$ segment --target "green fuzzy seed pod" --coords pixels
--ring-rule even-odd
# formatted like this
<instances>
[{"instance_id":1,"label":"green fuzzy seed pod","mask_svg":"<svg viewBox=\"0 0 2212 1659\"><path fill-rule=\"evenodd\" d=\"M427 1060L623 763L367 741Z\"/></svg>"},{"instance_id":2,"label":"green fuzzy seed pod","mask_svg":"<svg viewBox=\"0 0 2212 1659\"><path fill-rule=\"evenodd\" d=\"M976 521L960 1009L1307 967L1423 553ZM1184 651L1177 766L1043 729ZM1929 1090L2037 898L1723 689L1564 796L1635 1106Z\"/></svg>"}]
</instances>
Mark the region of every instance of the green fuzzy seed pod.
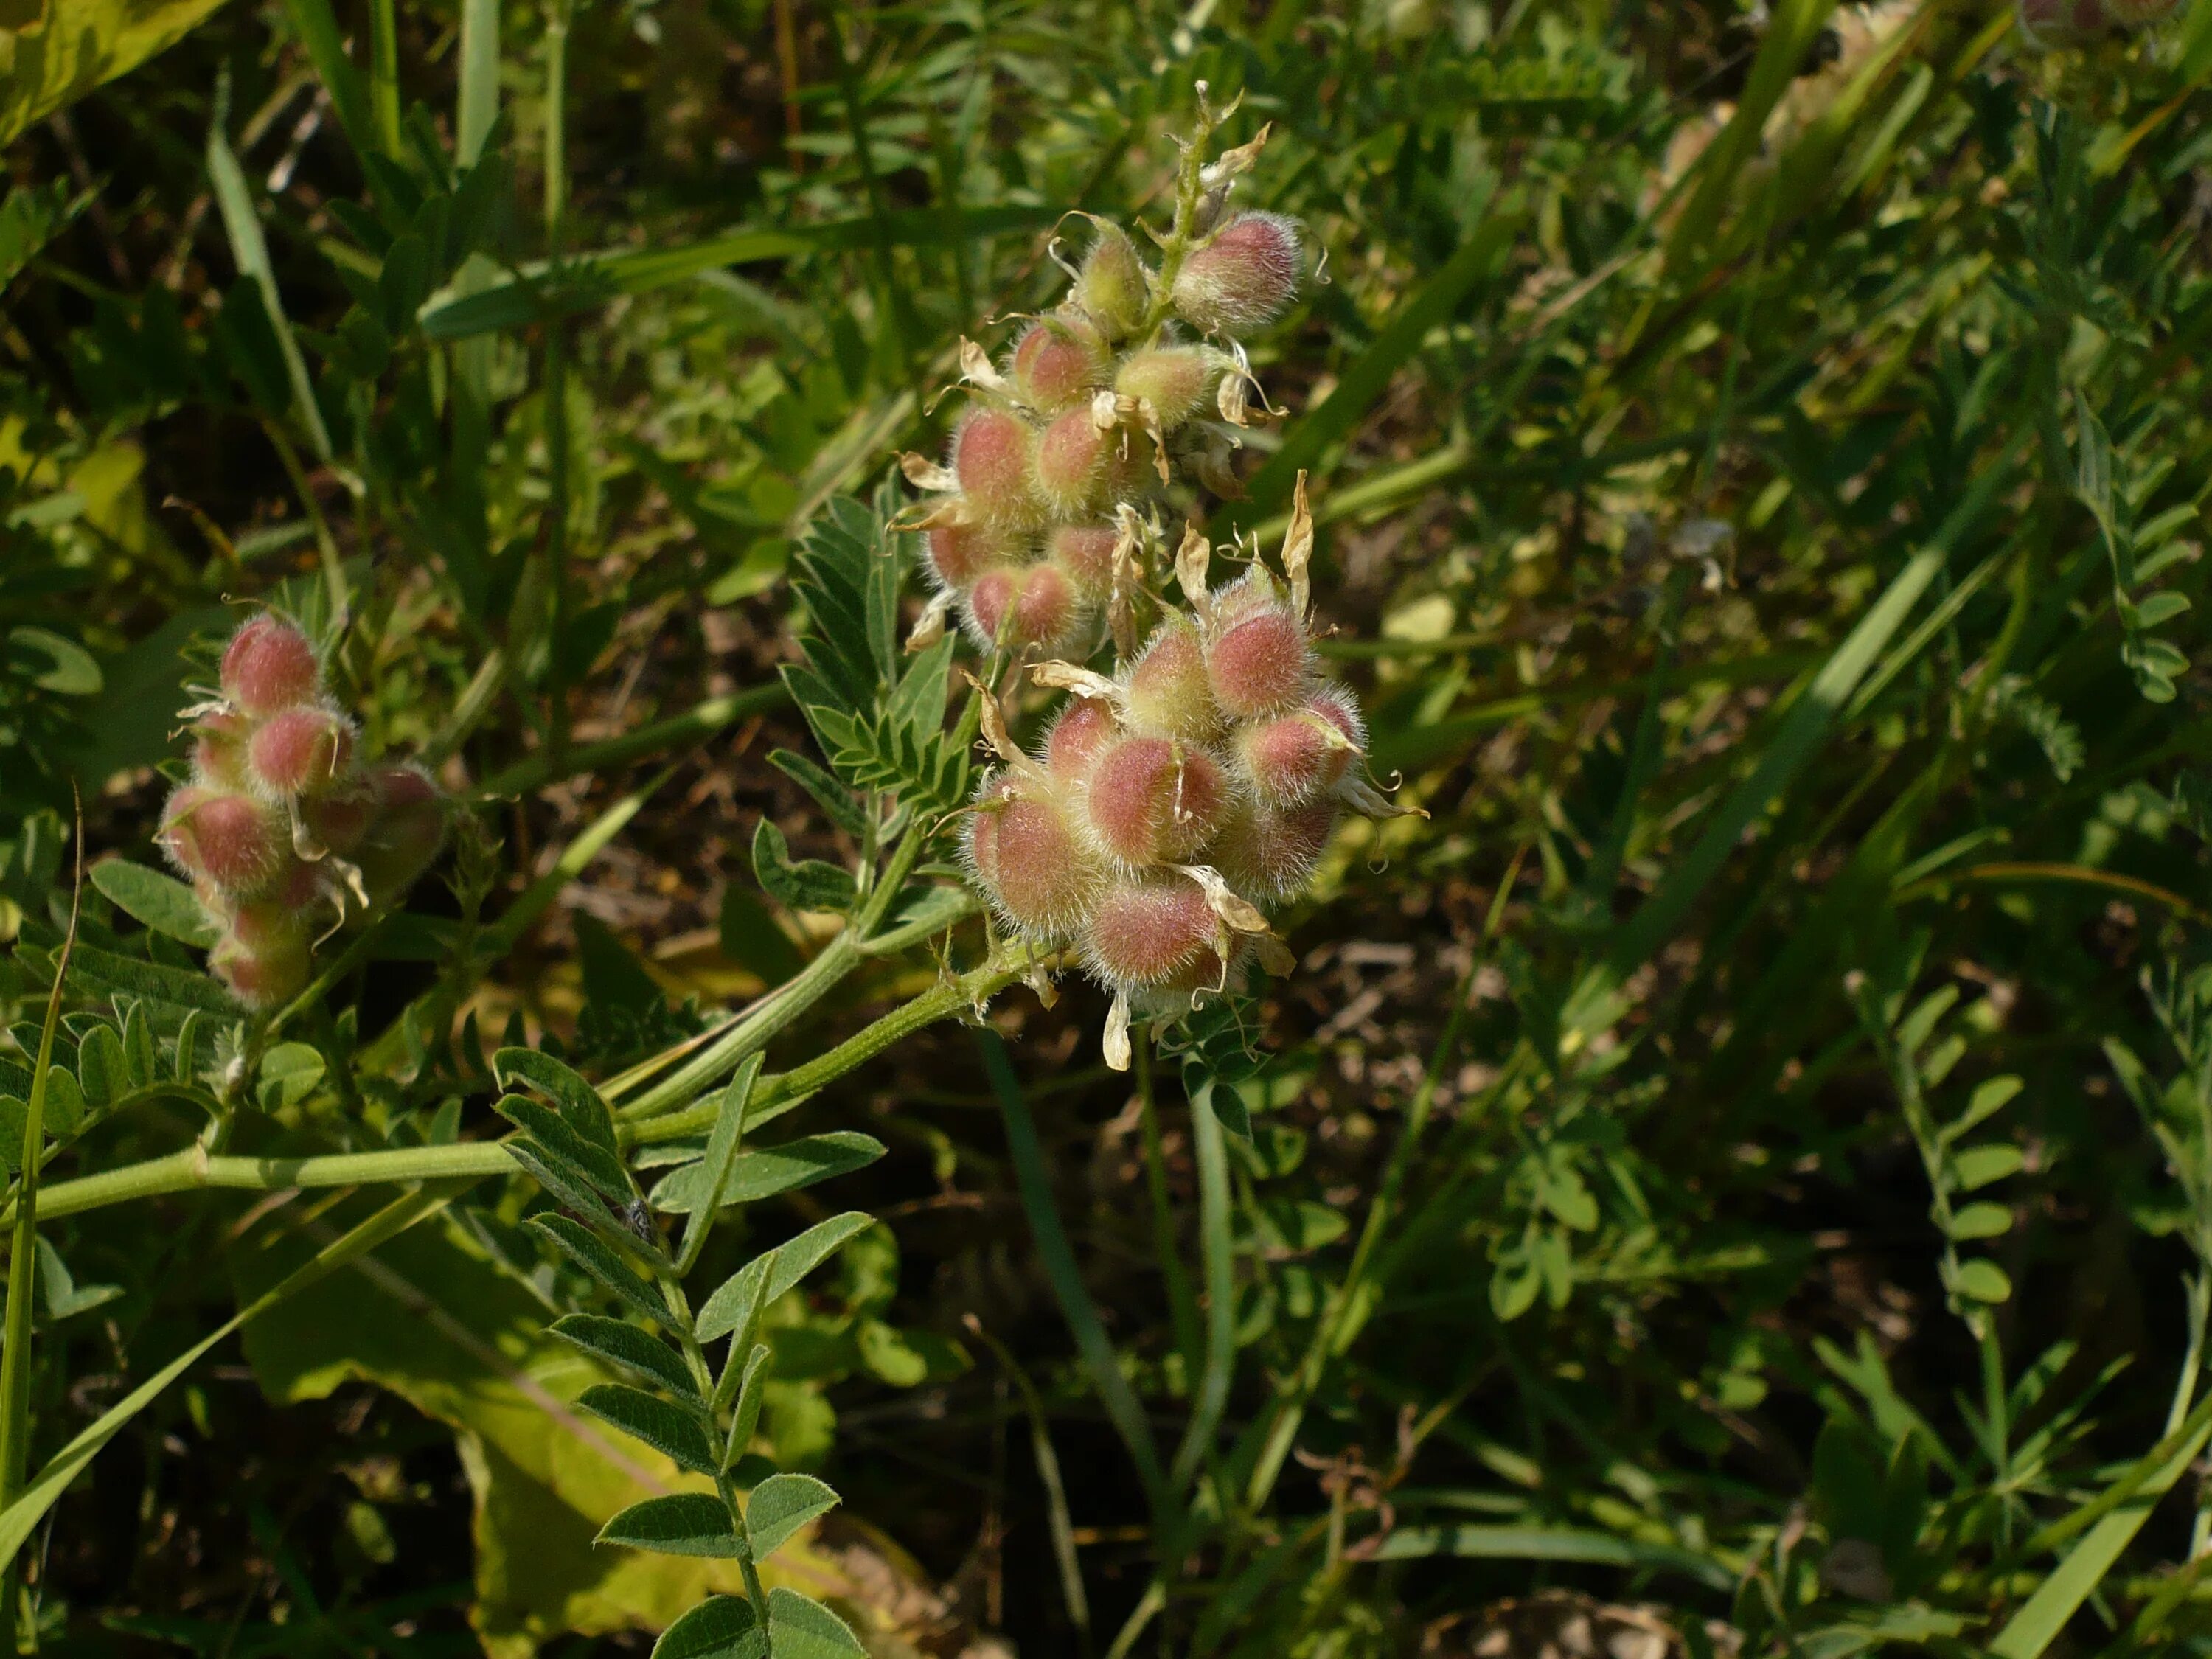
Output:
<instances>
[{"instance_id":1,"label":"green fuzzy seed pod","mask_svg":"<svg viewBox=\"0 0 2212 1659\"><path fill-rule=\"evenodd\" d=\"M1109 341L1123 340L1141 326L1151 302L1150 276L1132 240L1118 227L1100 223L1098 237L1088 252L1071 291L1070 300Z\"/></svg>"}]
</instances>

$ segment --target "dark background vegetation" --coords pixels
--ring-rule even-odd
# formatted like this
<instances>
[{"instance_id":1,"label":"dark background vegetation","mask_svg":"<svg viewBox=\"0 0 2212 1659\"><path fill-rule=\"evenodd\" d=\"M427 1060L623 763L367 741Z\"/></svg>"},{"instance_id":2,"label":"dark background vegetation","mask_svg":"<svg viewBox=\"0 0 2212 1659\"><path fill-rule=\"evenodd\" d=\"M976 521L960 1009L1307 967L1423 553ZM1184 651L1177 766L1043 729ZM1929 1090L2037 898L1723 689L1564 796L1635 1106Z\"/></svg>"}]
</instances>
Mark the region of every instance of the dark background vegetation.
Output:
<instances>
[{"instance_id":1,"label":"dark background vegetation","mask_svg":"<svg viewBox=\"0 0 2212 1659\"><path fill-rule=\"evenodd\" d=\"M359 160L287 9L232 3L139 70L37 124L3 154L26 224L0 318L0 871L27 940L66 908L58 827L77 784L89 848L146 859L178 696L178 649L218 635L237 601L313 598L323 568L309 513L325 523L359 609L339 668L374 745L405 751L443 732L495 646L511 671L447 775L465 785L757 688L793 655L786 560L821 503L931 447L961 335L1058 291L1043 246L1061 212L1156 222L1197 79L1275 123L1249 198L1299 216L1329 253L1257 368L1286 419L1254 439L1249 493L1210 521L1272 538L1310 467L1322 524L1319 607L1371 714L1378 769L1427 815L1346 831L1316 894L1282 922L1302 962L1254 1006L1270 1056L1235 1165L1240 1264L1231 1436L1265 1418L1328 1318L1346 1337L1319 1376L1291 1462L1264 1506L1177 1565L1166 1650L1360 1656L1540 1650L1546 1620L1579 1613L1695 1651L2202 1649L2212 1580L2185 1566L2206 1529L2193 1464L2087 1569L2091 1527L2045 1530L2116 1482L2163 1466L2194 1400L2211 1200L2205 1160L2207 897L2196 511L2207 487L2204 7L2084 51L2035 51L2000 12L1943 0L1874 11L1782 4L921 4L702 0L578 6L567 41L567 210L549 230L546 21L558 10L500 11L498 176L477 228L494 272L550 249L678 249L737 230L854 222L843 243L592 297L487 337L492 407L472 446L425 400L459 349L409 331L444 266L410 290L362 222L384 181ZM933 1028L837 1084L808 1109L880 1136L891 1155L847 1180L896 1238L793 1311L777 1363L779 1458L828 1474L913 1648L1103 1651L1160 1565L1139 1491L1073 1360L972 1035ZM483 1593L464 1404L330 1353L327 1389L268 1395L283 1358L229 1343L130 1426L33 1545L40 1628L58 1653L470 1653ZM487 805L495 911L630 792L643 806L467 1006L488 1043L507 1024L552 1036L602 1074L777 981L830 926L761 897L747 867L767 814L803 854L855 849L764 758L806 729L785 703L717 720ZM1188 1383L1164 1264L1195 1249L1194 1173L1179 1097L1149 1152L1127 1081L1097 1061L1102 1001L1014 990L994 1009L1042 1127L1054 1196L1132 1377L1165 1425L1179 1424ZM48 1237L77 1285L114 1297L42 1323L33 1463L234 1308L246 1211L186 1194L58 1221ZM336 428L320 463L288 409L212 193L211 130L227 134ZM452 145L460 18L441 3L398 7L398 82L425 148ZM936 972L926 951L874 965L782 1040L777 1064L808 1057ZM439 969L386 961L348 982L325 1051L365 1050ZM1024 1394L1040 1394L1088 1593L1086 1632L1059 1570ZM73 1148L84 1174L178 1144L160 1113L102 1125ZM44 981L19 966L0 988L13 1021L34 1021ZM650 1637L548 1637L550 1653L645 1652ZM397 290L380 364L348 321ZM526 574L563 538L567 587L550 608ZM457 1076L466 1133L495 1128L489 1084ZM567 420L556 459L547 354L557 332ZM321 1131L375 1146L405 1115ZM303 1316L342 1349L350 1303ZM863 1326L906 1333L896 1355L856 1345ZM514 1294L565 1294L510 1260Z\"/></svg>"}]
</instances>

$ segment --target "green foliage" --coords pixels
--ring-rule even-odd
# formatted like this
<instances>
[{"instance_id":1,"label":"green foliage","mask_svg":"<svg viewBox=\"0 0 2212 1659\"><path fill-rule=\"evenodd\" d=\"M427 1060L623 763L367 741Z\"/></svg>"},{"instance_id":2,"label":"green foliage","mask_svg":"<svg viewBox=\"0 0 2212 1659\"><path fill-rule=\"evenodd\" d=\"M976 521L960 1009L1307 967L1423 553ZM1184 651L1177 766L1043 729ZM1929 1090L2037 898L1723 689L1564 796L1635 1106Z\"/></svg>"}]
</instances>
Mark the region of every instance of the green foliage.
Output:
<instances>
[{"instance_id":1,"label":"green foliage","mask_svg":"<svg viewBox=\"0 0 2212 1659\"><path fill-rule=\"evenodd\" d=\"M957 1649L994 1617L1021 1651L1367 1659L1491 1648L1551 1608L1601 1634L1638 1603L1698 1654L2199 1652L2212 1297L2212 1026L2202 537L2211 295L2200 220L2212 7L2078 50L2032 50L1996 11L1838 4L797 7L694 6L288 4L222 9L128 82L101 85L210 9L32 6L0 24L12 184L0 213L0 1150L16 1238L0 1601L45 1650L146 1640L200 1652L562 1652L565 1642L752 1659ZM1299 960L1156 1032L1135 1091L1088 1068L1097 1005L1033 1006L946 857L974 782L975 672L1030 742L1050 705L957 637L906 650L918 598L890 455L935 450L964 408L958 340L1001 350L1103 217L1155 225L1200 79L1268 149L1232 200L1299 217L1327 265L1250 364L1280 418L1217 433L1243 497L1171 496L1160 514L1276 544L1301 471L1316 514L1320 652L1369 709L1374 769L1415 816L1346 835L1313 896L1272 917ZM245 600L308 620L368 753L421 753L467 809L412 907L332 939L299 1006L249 1017L203 973L205 924L149 843L178 727ZM76 799L91 856L47 1065L33 1061L69 919Z\"/></svg>"}]
</instances>

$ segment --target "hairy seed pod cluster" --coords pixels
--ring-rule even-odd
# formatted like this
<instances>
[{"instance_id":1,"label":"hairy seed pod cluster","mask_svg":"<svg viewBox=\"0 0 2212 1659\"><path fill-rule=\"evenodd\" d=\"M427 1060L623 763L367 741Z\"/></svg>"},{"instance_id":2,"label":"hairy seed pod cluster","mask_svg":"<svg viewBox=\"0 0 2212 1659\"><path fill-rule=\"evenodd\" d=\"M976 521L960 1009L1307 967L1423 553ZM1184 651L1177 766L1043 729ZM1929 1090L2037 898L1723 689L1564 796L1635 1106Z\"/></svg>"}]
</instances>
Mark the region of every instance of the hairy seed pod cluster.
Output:
<instances>
[{"instance_id":1,"label":"hairy seed pod cluster","mask_svg":"<svg viewBox=\"0 0 2212 1659\"><path fill-rule=\"evenodd\" d=\"M308 636L288 619L266 612L246 622L230 640L222 659L219 696L188 711L191 777L166 803L158 839L222 933L210 954L210 968L243 1003L264 1008L295 995L307 982L314 936L355 909L382 905L403 892L435 855L446 832L447 802L428 776L416 766L362 763L354 725L330 697L319 658Z\"/></svg>"},{"instance_id":2,"label":"hairy seed pod cluster","mask_svg":"<svg viewBox=\"0 0 2212 1659\"><path fill-rule=\"evenodd\" d=\"M1225 985L1248 958L1281 972L1289 961L1264 912L1304 892L1344 810L1382 816L1394 810L1365 779L1365 727L1352 692L1320 674L1313 650L1305 568L1313 535L1301 481L1280 578L1256 561L1233 583L1208 586L1211 547L1193 531L1176 559L1184 598L1110 676L1058 660L1033 665L1032 679L1073 694L1032 750L1012 743L995 701L984 696L984 731L1000 763L985 776L963 828L965 865L1001 926L1041 953L1072 950L1114 999L1105 1041L1109 1064L1127 1064L1132 1018L1172 1016Z\"/></svg>"},{"instance_id":3,"label":"hairy seed pod cluster","mask_svg":"<svg viewBox=\"0 0 2212 1659\"><path fill-rule=\"evenodd\" d=\"M925 639L952 612L981 647L1045 656L1087 653L1121 586L1132 586L1128 559L1134 515L1158 499L1181 470L1216 490L1233 485L1227 459L1249 419L1249 375L1242 342L1285 313L1306 274L1305 238L1293 220L1263 211L1223 215L1212 195L1190 203L1154 266L1121 228L1097 220L1065 299L1053 312L1030 319L1000 362L964 341L961 366L973 400L953 429L944 462L903 457L908 479L933 494L903 525L924 532L927 562L940 592ZM1219 190L1257 154L1257 143L1242 152L1209 191Z\"/></svg>"}]
</instances>

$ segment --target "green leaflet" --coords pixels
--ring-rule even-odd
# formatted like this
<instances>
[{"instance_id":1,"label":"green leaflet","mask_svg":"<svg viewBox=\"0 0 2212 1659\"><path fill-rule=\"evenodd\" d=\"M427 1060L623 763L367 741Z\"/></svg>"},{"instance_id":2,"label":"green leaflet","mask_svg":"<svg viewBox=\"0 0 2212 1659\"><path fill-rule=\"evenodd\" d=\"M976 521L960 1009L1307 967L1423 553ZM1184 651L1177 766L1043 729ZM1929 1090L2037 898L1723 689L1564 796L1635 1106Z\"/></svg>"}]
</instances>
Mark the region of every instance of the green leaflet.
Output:
<instances>
[{"instance_id":1,"label":"green leaflet","mask_svg":"<svg viewBox=\"0 0 2212 1659\"><path fill-rule=\"evenodd\" d=\"M869 1136L849 1130L799 1139L773 1148L743 1152L735 1158L718 1199L720 1206L754 1202L862 1168L883 1156L884 1145ZM653 1188L649 1200L655 1211L687 1215L700 1205L706 1193L704 1164L685 1164L661 1180Z\"/></svg>"},{"instance_id":2,"label":"green leaflet","mask_svg":"<svg viewBox=\"0 0 2212 1659\"><path fill-rule=\"evenodd\" d=\"M0 144L9 143L28 126L167 48L217 8L222 0L33 0L27 24L15 27L10 73L0 81Z\"/></svg>"},{"instance_id":3,"label":"green leaflet","mask_svg":"<svg viewBox=\"0 0 2212 1659\"><path fill-rule=\"evenodd\" d=\"M199 949L211 948L221 931L206 914L187 884L164 873L117 858L94 864L88 875L94 887L122 910L152 930Z\"/></svg>"},{"instance_id":4,"label":"green leaflet","mask_svg":"<svg viewBox=\"0 0 2212 1659\"><path fill-rule=\"evenodd\" d=\"M748 1534L757 1560L764 1561L802 1528L839 1503L838 1494L825 1483L808 1474L780 1472L766 1479L750 1494L745 1509Z\"/></svg>"},{"instance_id":5,"label":"green leaflet","mask_svg":"<svg viewBox=\"0 0 2212 1659\"><path fill-rule=\"evenodd\" d=\"M704 1492L676 1494L646 1499L617 1513L601 1529L595 1541L673 1555L738 1559L741 1545L732 1528L729 1512L719 1496Z\"/></svg>"}]
</instances>

